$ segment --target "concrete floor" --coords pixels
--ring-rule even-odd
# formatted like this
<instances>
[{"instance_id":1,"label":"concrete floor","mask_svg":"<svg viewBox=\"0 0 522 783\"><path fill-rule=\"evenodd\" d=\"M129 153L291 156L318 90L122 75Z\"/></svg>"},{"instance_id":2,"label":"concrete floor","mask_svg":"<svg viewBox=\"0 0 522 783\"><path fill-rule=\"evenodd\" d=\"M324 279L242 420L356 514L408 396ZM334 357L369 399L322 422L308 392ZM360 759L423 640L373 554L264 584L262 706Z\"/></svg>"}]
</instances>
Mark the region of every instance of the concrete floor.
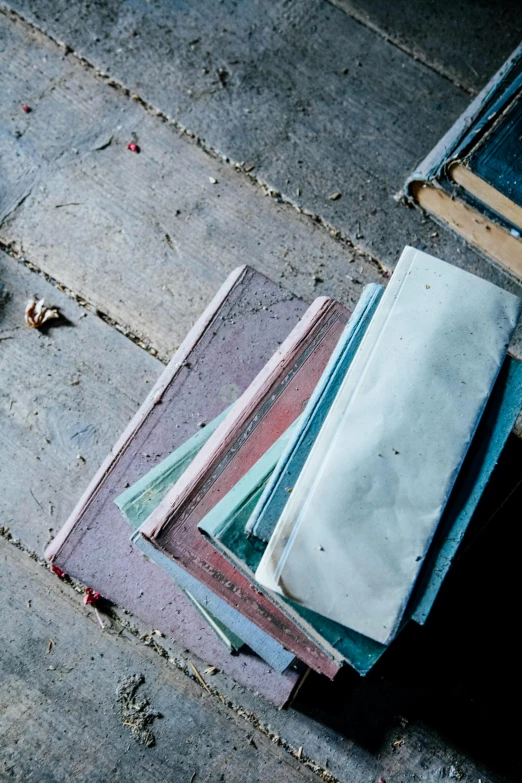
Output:
<instances>
[{"instance_id":1,"label":"concrete floor","mask_svg":"<svg viewBox=\"0 0 522 783\"><path fill-rule=\"evenodd\" d=\"M495 521L464 551L425 629L409 629L365 681L346 670L333 684L311 675L291 709L281 713L218 672L203 690L190 665L207 666L171 639L150 640L151 629L120 611L103 631L76 591L55 578L40 561L45 545L63 524L83 489L187 331L230 270L247 262L307 300L324 293L353 305L366 281L385 281L405 243L417 245L521 294L520 284L443 227L394 199L407 176L519 42L522 23L517 3L384 2L380 0L251 0L247 3L224 2L15 0L0 3L0 364L0 547L4 565L1 571L0 781L193 781L322 780L347 782L455 779L494 781L517 780L517 735L509 713L516 703L516 653L505 629L512 617L517 567L509 539L520 492L517 486L521 447L514 437L498 470L496 494L485 499L484 516ZM155 747L138 745L118 706L117 689L128 674L144 675L137 694L149 699ZM41 334L23 327L24 302L35 293L61 308L70 325ZM510 499L493 517L498 495ZM138 156L126 149L132 139L142 148Z\"/></svg>"}]
</instances>

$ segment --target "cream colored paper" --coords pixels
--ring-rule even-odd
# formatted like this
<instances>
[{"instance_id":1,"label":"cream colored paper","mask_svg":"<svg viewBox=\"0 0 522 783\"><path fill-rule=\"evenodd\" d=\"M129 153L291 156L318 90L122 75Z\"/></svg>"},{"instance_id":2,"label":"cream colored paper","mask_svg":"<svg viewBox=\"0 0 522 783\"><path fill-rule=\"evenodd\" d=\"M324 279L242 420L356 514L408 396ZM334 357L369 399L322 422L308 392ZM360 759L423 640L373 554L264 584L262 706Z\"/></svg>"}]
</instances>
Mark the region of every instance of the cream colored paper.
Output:
<instances>
[{"instance_id":1,"label":"cream colored paper","mask_svg":"<svg viewBox=\"0 0 522 783\"><path fill-rule=\"evenodd\" d=\"M397 630L423 560L500 367L520 312L521 300L487 282L413 248L406 248L349 370L270 541L255 577L261 584L381 643L388 643Z\"/></svg>"}]
</instances>

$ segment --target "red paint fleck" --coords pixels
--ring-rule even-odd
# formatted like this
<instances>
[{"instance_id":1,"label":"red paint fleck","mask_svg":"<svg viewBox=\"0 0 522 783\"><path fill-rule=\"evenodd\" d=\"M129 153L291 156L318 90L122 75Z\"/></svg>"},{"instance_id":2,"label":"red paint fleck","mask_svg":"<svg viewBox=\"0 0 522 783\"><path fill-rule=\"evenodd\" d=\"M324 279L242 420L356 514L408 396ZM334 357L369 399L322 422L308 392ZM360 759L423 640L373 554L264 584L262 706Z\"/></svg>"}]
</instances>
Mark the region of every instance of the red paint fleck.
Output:
<instances>
[{"instance_id":1,"label":"red paint fleck","mask_svg":"<svg viewBox=\"0 0 522 783\"><path fill-rule=\"evenodd\" d=\"M96 592L91 588L87 587L85 592L84 601L83 601L85 605L95 605L99 601L101 597L100 593Z\"/></svg>"},{"instance_id":2,"label":"red paint fleck","mask_svg":"<svg viewBox=\"0 0 522 783\"><path fill-rule=\"evenodd\" d=\"M140 148L136 143L132 142L130 143L129 143L127 148L131 151L137 153L141 152L140 151Z\"/></svg>"},{"instance_id":3,"label":"red paint fleck","mask_svg":"<svg viewBox=\"0 0 522 783\"><path fill-rule=\"evenodd\" d=\"M23 104L21 108L25 113L29 113L32 111L31 107L25 104Z\"/></svg>"},{"instance_id":4,"label":"red paint fleck","mask_svg":"<svg viewBox=\"0 0 522 783\"><path fill-rule=\"evenodd\" d=\"M51 564L50 570L61 579L65 578L67 574L66 573L65 571L61 569L57 566L53 564Z\"/></svg>"}]
</instances>

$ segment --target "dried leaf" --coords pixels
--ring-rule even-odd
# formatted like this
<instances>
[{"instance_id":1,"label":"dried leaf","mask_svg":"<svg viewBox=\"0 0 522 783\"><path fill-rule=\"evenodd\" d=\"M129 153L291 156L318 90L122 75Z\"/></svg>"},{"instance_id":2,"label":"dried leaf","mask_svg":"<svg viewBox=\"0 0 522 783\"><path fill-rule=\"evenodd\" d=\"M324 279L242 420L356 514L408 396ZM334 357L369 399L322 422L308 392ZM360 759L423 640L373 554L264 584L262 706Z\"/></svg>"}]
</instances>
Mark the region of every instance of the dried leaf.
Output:
<instances>
[{"instance_id":1,"label":"dried leaf","mask_svg":"<svg viewBox=\"0 0 522 783\"><path fill-rule=\"evenodd\" d=\"M27 301L25 312L25 321L28 326L32 328L40 328L49 321L61 317L56 307L46 307L43 298L39 300L31 299Z\"/></svg>"},{"instance_id":2,"label":"dried leaf","mask_svg":"<svg viewBox=\"0 0 522 783\"><path fill-rule=\"evenodd\" d=\"M214 675L215 674L219 671L217 667L215 666L210 665L205 668L204 673L210 676Z\"/></svg>"},{"instance_id":3,"label":"dried leaf","mask_svg":"<svg viewBox=\"0 0 522 783\"><path fill-rule=\"evenodd\" d=\"M48 655L51 651L54 644L54 640L51 638L48 643L47 648L47 653Z\"/></svg>"},{"instance_id":4,"label":"dried leaf","mask_svg":"<svg viewBox=\"0 0 522 783\"><path fill-rule=\"evenodd\" d=\"M329 200L335 201L341 198L342 194L339 192L334 192L329 196Z\"/></svg>"}]
</instances>

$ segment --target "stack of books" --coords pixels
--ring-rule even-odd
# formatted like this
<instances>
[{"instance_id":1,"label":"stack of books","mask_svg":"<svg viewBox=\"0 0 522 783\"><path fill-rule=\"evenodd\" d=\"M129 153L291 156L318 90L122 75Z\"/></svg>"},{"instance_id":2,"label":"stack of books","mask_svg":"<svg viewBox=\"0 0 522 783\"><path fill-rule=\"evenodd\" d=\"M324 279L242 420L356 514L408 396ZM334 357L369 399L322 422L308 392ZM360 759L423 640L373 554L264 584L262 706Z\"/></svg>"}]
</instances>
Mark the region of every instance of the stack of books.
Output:
<instances>
[{"instance_id":1,"label":"stack of books","mask_svg":"<svg viewBox=\"0 0 522 783\"><path fill-rule=\"evenodd\" d=\"M318 298L310 307L247 266L234 271L201 317L108 457L46 555L55 566L78 579L279 706L288 705L309 668L332 679L344 665L364 675L372 668L408 621L424 624L522 406L522 364L505 354L522 307L521 300L487 282L413 248L405 249L387 288L366 286L353 313L331 298Z\"/></svg>"}]
</instances>

